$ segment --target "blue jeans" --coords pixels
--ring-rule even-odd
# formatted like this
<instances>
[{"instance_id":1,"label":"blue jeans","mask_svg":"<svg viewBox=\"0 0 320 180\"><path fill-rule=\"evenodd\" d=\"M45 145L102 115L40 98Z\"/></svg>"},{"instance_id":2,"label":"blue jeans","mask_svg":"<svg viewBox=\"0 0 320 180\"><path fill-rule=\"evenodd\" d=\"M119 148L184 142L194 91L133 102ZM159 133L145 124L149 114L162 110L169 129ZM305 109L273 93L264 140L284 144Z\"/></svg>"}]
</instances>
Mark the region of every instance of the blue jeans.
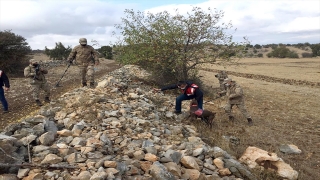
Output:
<instances>
[{"instance_id":1,"label":"blue jeans","mask_svg":"<svg viewBox=\"0 0 320 180\"><path fill-rule=\"evenodd\" d=\"M176 98L176 105L175 107L176 111L181 111L181 109L182 101L186 100L190 100L195 98L195 96L188 96L184 94L181 95ZM198 107L198 108L203 109L203 97L201 97L198 101L197 99Z\"/></svg>"},{"instance_id":2,"label":"blue jeans","mask_svg":"<svg viewBox=\"0 0 320 180\"><path fill-rule=\"evenodd\" d=\"M7 111L8 109L8 104L5 98L4 94L4 90L1 86L0 89L0 100L3 106L3 110Z\"/></svg>"}]
</instances>

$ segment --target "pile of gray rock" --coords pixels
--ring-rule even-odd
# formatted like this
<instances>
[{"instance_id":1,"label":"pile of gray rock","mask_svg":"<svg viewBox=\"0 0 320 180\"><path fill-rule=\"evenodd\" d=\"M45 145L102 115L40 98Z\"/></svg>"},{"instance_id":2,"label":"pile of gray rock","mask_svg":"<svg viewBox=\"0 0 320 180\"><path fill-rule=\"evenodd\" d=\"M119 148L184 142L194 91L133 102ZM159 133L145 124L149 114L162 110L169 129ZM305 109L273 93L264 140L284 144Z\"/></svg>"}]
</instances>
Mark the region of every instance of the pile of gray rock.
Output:
<instances>
[{"instance_id":1,"label":"pile of gray rock","mask_svg":"<svg viewBox=\"0 0 320 180\"><path fill-rule=\"evenodd\" d=\"M144 77L149 75L137 66L125 66L104 77L95 89L79 88L64 94L57 100L42 108L37 112L25 118L19 123L9 125L0 135L0 174L0 179L13 179L36 180L40 179L61 180L67 179L78 180L131 179L152 180L150 179L163 180L180 179L201 180L256 179L246 167L225 151L218 147L212 147L203 142L199 136L196 127L184 123L185 114L177 115L171 113L173 105L172 97L158 93L153 93L151 88L138 81L134 81L131 77ZM161 102L160 106L154 101ZM186 108L187 104L183 104Z\"/></svg>"}]
</instances>

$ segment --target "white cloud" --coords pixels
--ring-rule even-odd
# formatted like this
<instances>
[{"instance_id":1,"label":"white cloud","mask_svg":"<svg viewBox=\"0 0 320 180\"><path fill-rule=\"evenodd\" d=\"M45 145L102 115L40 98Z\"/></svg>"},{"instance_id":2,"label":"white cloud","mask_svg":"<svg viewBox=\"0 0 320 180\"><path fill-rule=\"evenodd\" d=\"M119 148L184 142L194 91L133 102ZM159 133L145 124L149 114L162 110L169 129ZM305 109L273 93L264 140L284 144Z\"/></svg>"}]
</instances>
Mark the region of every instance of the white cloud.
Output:
<instances>
[{"instance_id":1,"label":"white cloud","mask_svg":"<svg viewBox=\"0 0 320 180\"><path fill-rule=\"evenodd\" d=\"M121 4L117 1L103 0L35 0L0 0L0 30L12 29L14 33L21 35L26 38L30 46L34 49L43 49L44 46L53 47L57 41L72 46L77 46L79 37L85 37L89 40L94 39L99 41L101 45L107 45L116 39L112 35L112 31L116 30L113 25L121 23L121 18L125 9L132 9L137 10L144 4L133 4L137 1L128 1L129 3ZM223 22L227 22L231 21L237 31L234 35L235 41L241 41L243 36L248 36L252 43L297 43L301 42L320 43L320 1L316 0L301 1L286 1L266 0L252 1L210 0L195 4L181 4L181 1L177 1L171 0L172 4L150 8L144 10L154 13L166 10L173 13L174 9L178 9L180 14L185 14L191 10L192 6L197 6L204 9L211 8L216 8L225 12Z\"/></svg>"}]
</instances>

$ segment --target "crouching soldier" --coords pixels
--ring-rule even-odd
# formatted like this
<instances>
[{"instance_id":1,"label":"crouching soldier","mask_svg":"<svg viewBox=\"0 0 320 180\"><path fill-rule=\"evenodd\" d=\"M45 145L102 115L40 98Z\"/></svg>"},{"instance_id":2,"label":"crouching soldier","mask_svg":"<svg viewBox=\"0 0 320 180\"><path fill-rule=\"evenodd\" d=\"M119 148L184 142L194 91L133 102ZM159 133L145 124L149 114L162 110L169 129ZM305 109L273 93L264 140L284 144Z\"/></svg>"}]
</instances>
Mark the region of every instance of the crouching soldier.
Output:
<instances>
[{"instance_id":1,"label":"crouching soldier","mask_svg":"<svg viewBox=\"0 0 320 180\"><path fill-rule=\"evenodd\" d=\"M254 124L250 115L247 111L244 101L243 92L242 88L234 81L233 82L231 78L226 78L223 83L227 88L226 92L227 102L225 106L225 112L228 114L229 118L230 121L234 121L234 117L231 112L232 108L234 105L238 107L241 112L247 119L248 123L250 126ZM223 93L225 92L221 92L219 93Z\"/></svg>"},{"instance_id":2,"label":"crouching soldier","mask_svg":"<svg viewBox=\"0 0 320 180\"><path fill-rule=\"evenodd\" d=\"M45 102L50 102L50 88L46 80L45 75L49 72L45 69L41 68L39 64L35 59L32 59L28 62L30 62L29 66L27 66L24 70L24 76L30 78L30 84L32 87L32 95L35 101L38 106L42 106L42 104L39 98L41 88L45 93Z\"/></svg>"}]
</instances>

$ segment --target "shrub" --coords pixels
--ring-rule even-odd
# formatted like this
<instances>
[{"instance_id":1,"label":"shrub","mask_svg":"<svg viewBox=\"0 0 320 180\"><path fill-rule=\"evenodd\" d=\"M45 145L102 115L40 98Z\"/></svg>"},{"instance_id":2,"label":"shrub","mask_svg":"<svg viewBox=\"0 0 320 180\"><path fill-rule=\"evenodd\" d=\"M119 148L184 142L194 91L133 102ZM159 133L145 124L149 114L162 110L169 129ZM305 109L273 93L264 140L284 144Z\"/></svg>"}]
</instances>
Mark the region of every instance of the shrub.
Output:
<instances>
[{"instance_id":1,"label":"shrub","mask_svg":"<svg viewBox=\"0 0 320 180\"><path fill-rule=\"evenodd\" d=\"M56 45L54 49L47 49L49 48L45 47L45 54L51 58L49 59L58 60L66 60L68 57L72 49L71 46L66 47L60 42L58 43L56 43Z\"/></svg>"},{"instance_id":2,"label":"shrub","mask_svg":"<svg viewBox=\"0 0 320 180\"><path fill-rule=\"evenodd\" d=\"M302 53L302 55L303 58L308 58L313 57L313 53L309 53L306 52Z\"/></svg>"},{"instance_id":3,"label":"shrub","mask_svg":"<svg viewBox=\"0 0 320 180\"><path fill-rule=\"evenodd\" d=\"M255 47L253 48L260 49L263 47L261 45L257 44L253 46Z\"/></svg>"},{"instance_id":4,"label":"shrub","mask_svg":"<svg viewBox=\"0 0 320 180\"><path fill-rule=\"evenodd\" d=\"M288 58L299 58L298 54L294 51L289 51L286 56Z\"/></svg>"},{"instance_id":5,"label":"shrub","mask_svg":"<svg viewBox=\"0 0 320 180\"><path fill-rule=\"evenodd\" d=\"M270 58L270 57L285 58L299 58L298 54L296 52L292 51L291 51L287 48L284 46L280 46L276 48L271 52L266 55Z\"/></svg>"},{"instance_id":6,"label":"shrub","mask_svg":"<svg viewBox=\"0 0 320 180\"><path fill-rule=\"evenodd\" d=\"M316 44L313 44L310 46L312 50L313 56L313 57L320 56L320 43Z\"/></svg>"},{"instance_id":7,"label":"shrub","mask_svg":"<svg viewBox=\"0 0 320 180\"><path fill-rule=\"evenodd\" d=\"M259 52L258 57L263 57L263 55L264 54L260 53Z\"/></svg>"},{"instance_id":8,"label":"shrub","mask_svg":"<svg viewBox=\"0 0 320 180\"><path fill-rule=\"evenodd\" d=\"M273 53L271 52L269 53L267 53L267 57L269 58L273 57Z\"/></svg>"},{"instance_id":9,"label":"shrub","mask_svg":"<svg viewBox=\"0 0 320 180\"><path fill-rule=\"evenodd\" d=\"M104 58L109 59L113 59L112 47L110 46L103 46L97 50Z\"/></svg>"},{"instance_id":10,"label":"shrub","mask_svg":"<svg viewBox=\"0 0 320 180\"><path fill-rule=\"evenodd\" d=\"M23 67L29 63L28 61L29 57L27 56L31 51L31 49L27 42L25 38L12 32L10 31L12 30L7 30L3 31L0 31L0 65L1 69L10 73L17 73L21 74L23 70Z\"/></svg>"}]
</instances>

